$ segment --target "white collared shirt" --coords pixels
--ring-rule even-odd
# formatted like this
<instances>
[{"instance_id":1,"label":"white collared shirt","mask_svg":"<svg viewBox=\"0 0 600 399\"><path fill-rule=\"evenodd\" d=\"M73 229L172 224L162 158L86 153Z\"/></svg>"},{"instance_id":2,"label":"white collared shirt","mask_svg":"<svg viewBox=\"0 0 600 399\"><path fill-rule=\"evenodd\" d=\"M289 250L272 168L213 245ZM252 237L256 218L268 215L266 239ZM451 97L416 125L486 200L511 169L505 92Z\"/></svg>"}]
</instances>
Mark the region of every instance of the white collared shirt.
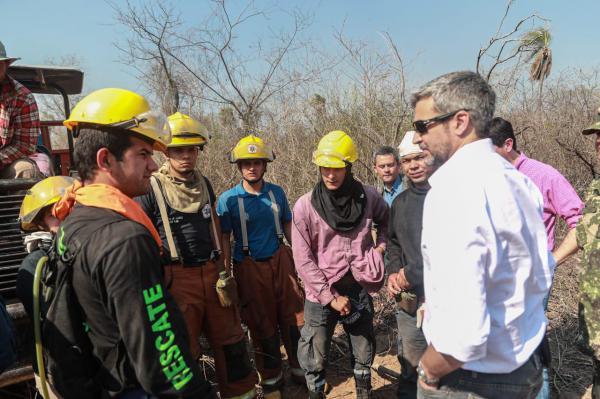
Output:
<instances>
[{"instance_id":1,"label":"white collared shirt","mask_svg":"<svg viewBox=\"0 0 600 399\"><path fill-rule=\"evenodd\" d=\"M431 187L424 206L422 245L426 307L423 329L428 342L439 352L449 355L464 363L464 369L487 373L509 373L524 364L539 345L544 335L547 323L542 302L549 290L555 263L547 247L547 236L542 220L543 198L535 185L495 152L489 139L483 139L466 145L457 151L429 180Z\"/></svg>"}]
</instances>

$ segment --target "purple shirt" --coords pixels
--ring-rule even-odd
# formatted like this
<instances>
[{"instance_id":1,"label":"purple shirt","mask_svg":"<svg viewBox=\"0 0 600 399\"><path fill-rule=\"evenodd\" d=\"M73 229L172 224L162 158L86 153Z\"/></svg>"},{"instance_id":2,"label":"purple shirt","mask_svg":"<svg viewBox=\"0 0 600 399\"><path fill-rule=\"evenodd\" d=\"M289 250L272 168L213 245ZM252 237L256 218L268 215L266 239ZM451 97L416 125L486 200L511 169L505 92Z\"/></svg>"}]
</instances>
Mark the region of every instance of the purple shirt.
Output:
<instances>
[{"instance_id":1,"label":"purple shirt","mask_svg":"<svg viewBox=\"0 0 600 399\"><path fill-rule=\"evenodd\" d=\"M530 178L542 193L544 202L543 216L543 220L548 237L548 248L551 252L554 248L554 233L556 221L556 217L559 216L565 221L570 229L574 228L581 217L584 205L580 198L572 186L561 173L549 165L528 157L521 153L515 164L516 169Z\"/></svg>"},{"instance_id":2,"label":"purple shirt","mask_svg":"<svg viewBox=\"0 0 600 399\"><path fill-rule=\"evenodd\" d=\"M293 212L292 237L294 261L298 274L303 281L307 300L325 305L329 304L339 294L331 285L340 280L350 269L356 281L366 288L369 293L376 292L381 288L384 278L384 267L383 256L373 249L377 246L385 247L387 242L388 206L374 187L363 185L367 196L366 207L361 224L349 232L341 232L333 230L318 214L311 203L312 192L305 194L296 202ZM374 223L377 224L377 243L373 242L372 229Z\"/></svg>"}]
</instances>

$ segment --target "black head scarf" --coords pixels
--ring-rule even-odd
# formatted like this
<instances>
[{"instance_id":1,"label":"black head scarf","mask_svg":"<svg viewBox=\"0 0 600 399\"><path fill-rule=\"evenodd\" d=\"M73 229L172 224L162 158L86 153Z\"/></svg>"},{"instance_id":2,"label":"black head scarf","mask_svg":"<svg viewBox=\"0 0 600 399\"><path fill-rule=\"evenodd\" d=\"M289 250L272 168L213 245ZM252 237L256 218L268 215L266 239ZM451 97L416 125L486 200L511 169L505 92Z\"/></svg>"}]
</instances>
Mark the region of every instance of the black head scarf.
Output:
<instances>
[{"instance_id":1,"label":"black head scarf","mask_svg":"<svg viewBox=\"0 0 600 399\"><path fill-rule=\"evenodd\" d=\"M328 190L322 179L317 184L313 190L311 200L312 205L318 213L333 230L345 232L354 229L361 221L364 213L366 202L366 195L363 185L354 178L351 172L351 165L348 165L346 169L347 173L341 186L336 190Z\"/></svg>"}]
</instances>

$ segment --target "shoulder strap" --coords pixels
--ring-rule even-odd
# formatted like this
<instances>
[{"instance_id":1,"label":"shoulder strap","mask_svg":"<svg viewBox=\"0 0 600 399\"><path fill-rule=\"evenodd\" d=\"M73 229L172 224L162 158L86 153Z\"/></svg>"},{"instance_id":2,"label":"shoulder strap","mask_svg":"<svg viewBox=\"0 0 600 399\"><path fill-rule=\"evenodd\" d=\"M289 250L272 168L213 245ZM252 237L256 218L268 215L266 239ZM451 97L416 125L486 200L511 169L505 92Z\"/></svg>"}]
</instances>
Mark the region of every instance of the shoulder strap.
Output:
<instances>
[{"instance_id":1,"label":"shoulder strap","mask_svg":"<svg viewBox=\"0 0 600 399\"><path fill-rule=\"evenodd\" d=\"M179 261L179 257L177 249L175 245L171 228L168 216L163 194L156 177L152 176L150 180L153 191L154 192L159 209L164 228L168 246L170 254L172 261L177 262Z\"/></svg>"},{"instance_id":2,"label":"shoulder strap","mask_svg":"<svg viewBox=\"0 0 600 399\"><path fill-rule=\"evenodd\" d=\"M246 224L247 216L244 205L243 197L239 196L237 197L240 216L240 222L242 234L242 244L243 250L245 254L249 253L248 239L247 226Z\"/></svg>"},{"instance_id":3,"label":"shoulder strap","mask_svg":"<svg viewBox=\"0 0 600 399\"><path fill-rule=\"evenodd\" d=\"M214 212L212 201L209 194L208 204L210 205L211 221L212 229L213 243L218 253L221 254L222 250L219 237L218 238L218 233L217 231L215 217L216 219L215 210Z\"/></svg>"},{"instance_id":4,"label":"shoulder strap","mask_svg":"<svg viewBox=\"0 0 600 399\"><path fill-rule=\"evenodd\" d=\"M61 226L56 248L57 248L57 255L64 261L68 262L78 254L82 248L92 237L94 233L104 227L122 220L120 217L107 217L102 219L99 223L94 223L88 224L69 233L68 240L67 239L68 245L65 246L66 251L61 251L60 247L64 245L63 243L64 233L63 226Z\"/></svg>"},{"instance_id":5,"label":"shoulder strap","mask_svg":"<svg viewBox=\"0 0 600 399\"><path fill-rule=\"evenodd\" d=\"M273 213L276 231L277 236L280 241L284 240L283 239L283 232L280 219L279 208L272 190L268 190L270 191L268 192L271 202L271 208Z\"/></svg>"}]
</instances>

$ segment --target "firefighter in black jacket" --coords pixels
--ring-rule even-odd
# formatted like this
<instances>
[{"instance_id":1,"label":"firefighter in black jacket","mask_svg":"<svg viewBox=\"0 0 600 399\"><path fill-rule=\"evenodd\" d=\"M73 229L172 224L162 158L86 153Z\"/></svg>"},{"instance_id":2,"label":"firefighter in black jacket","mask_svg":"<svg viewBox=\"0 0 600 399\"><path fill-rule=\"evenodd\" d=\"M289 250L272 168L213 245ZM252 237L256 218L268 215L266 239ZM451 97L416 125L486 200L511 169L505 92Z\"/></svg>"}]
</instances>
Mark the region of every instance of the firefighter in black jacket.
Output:
<instances>
[{"instance_id":1,"label":"firefighter in black jacket","mask_svg":"<svg viewBox=\"0 0 600 399\"><path fill-rule=\"evenodd\" d=\"M216 398L214 390L203 377L189 349L184 321L178 308L163 282L160 261L161 240L151 221L132 197L145 194L149 188L149 179L157 167L152 159L153 149L164 150L171 137L165 116L151 111L148 102L136 93L120 89L103 89L92 93L77 104L65 125L80 136L75 144L75 164L84 185L76 184L54 207L54 215L64 220L58 233L57 252L61 255L78 243L80 248L72 262L74 291L85 320L86 330L102 372L95 378L108 396L120 398Z\"/></svg>"},{"instance_id":2,"label":"firefighter in black jacket","mask_svg":"<svg viewBox=\"0 0 600 399\"><path fill-rule=\"evenodd\" d=\"M215 197L211 184L196 168L199 151L206 143L206 130L197 120L178 112L168 117L173 138L167 149L167 159L152 179L152 188L146 195L136 198L157 229L168 251L164 269L165 280L186 321L192 354L196 359L202 353L197 339L202 332L209 342L214 355L215 365L221 398L254 398L258 377L251 364L244 337L238 308L229 297L226 304L221 303L218 294L235 298L237 293L233 278L224 265L220 249L221 231L214 207ZM223 280L230 283L230 291L215 289ZM219 276L223 273L226 277L221 280Z\"/></svg>"}]
</instances>

